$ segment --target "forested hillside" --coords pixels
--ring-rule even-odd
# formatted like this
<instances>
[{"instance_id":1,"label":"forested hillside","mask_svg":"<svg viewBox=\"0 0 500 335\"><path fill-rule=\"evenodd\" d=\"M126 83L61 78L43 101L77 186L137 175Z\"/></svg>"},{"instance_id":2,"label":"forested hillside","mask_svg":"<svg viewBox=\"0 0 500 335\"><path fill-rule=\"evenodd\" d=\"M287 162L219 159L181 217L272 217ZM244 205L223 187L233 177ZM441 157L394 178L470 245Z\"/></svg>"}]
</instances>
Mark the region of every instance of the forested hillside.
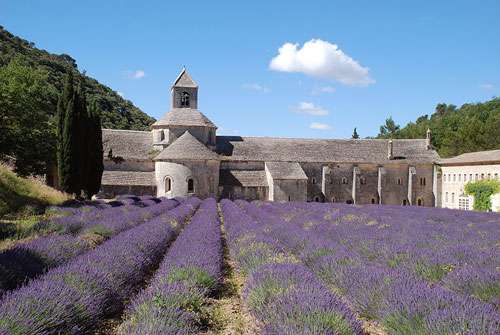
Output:
<instances>
[{"instance_id":1,"label":"forested hillside","mask_svg":"<svg viewBox=\"0 0 500 335\"><path fill-rule=\"evenodd\" d=\"M154 122L152 118L133 105L130 101L124 99L110 88L89 77L78 69L76 61L68 55L57 55L35 48L34 44L13 35L0 26L0 160L7 160L15 167L15 171L22 175L43 175L55 161L56 125L55 119L58 98L61 93L64 79L71 71L77 85L83 86L88 103L95 102L102 121L102 126L106 128L122 129L145 130Z\"/></svg>"},{"instance_id":2,"label":"forested hillside","mask_svg":"<svg viewBox=\"0 0 500 335\"><path fill-rule=\"evenodd\" d=\"M46 80L48 99L52 108L48 110L55 113L57 101L57 94L62 88L64 75L69 71L74 71L76 75L81 76L85 84L85 89L88 95L89 100L97 100L102 113L101 117L104 128L146 130L155 120L143 112L129 101L123 98L110 88L100 83L96 80L83 74L78 71L76 61L70 56L65 54L57 55L36 48L34 42L29 42L13 35L0 26L0 67L5 66L11 61L16 58L20 59L22 63L28 65L34 69L39 70L46 71L48 75Z\"/></svg>"},{"instance_id":3,"label":"forested hillside","mask_svg":"<svg viewBox=\"0 0 500 335\"><path fill-rule=\"evenodd\" d=\"M432 115L424 115L418 118L415 122L411 122L402 128L394 122L392 118L387 119L385 124L380 127L380 132L377 138L425 138L427 129L431 129L432 133L432 143L442 157L448 157L458 155L467 152L500 149L500 98L495 98L487 102L470 104L465 104L458 108L454 105L438 104Z\"/></svg>"}]
</instances>

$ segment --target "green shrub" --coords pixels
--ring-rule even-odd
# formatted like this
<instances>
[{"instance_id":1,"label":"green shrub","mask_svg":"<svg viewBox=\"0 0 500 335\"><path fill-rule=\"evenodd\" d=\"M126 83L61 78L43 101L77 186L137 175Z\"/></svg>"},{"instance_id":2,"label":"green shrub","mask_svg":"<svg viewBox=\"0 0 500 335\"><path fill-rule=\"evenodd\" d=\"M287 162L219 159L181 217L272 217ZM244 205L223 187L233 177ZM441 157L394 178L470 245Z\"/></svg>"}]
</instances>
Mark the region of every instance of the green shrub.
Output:
<instances>
[{"instance_id":1,"label":"green shrub","mask_svg":"<svg viewBox=\"0 0 500 335\"><path fill-rule=\"evenodd\" d=\"M474 202L473 206L474 210L483 211L491 211L491 196L496 193L500 192L500 182L496 180L478 180L480 181L470 182L465 185L465 193L474 196Z\"/></svg>"}]
</instances>

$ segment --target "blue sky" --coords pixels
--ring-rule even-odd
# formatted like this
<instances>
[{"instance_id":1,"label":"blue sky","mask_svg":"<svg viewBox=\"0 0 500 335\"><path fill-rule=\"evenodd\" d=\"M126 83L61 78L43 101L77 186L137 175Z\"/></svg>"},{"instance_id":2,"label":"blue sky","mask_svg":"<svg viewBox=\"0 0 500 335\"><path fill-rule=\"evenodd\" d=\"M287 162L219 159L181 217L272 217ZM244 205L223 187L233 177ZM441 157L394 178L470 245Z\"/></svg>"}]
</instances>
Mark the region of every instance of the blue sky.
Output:
<instances>
[{"instance_id":1,"label":"blue sky","mask_svg":"<svg viewBox=\"0 0 500 335\"><path fill-rule=\"evenodd\" d=\"M13 33L33 42L39 47L54 53L67 53L77 60L80 69L122 94L151 116L158 118L168 111L170 100L170 86L184 64L200 87L199 109L220 127L218 133L263 136L345 138L350 136L356 126L361 136L374 136L388 115L402 125L424 114L430 114L438 102L457 104L484 101L500 94L500 20L500 0L406 1L259 1L49 1L0 0L0 24Z\"/></svg>"}]
</instances>

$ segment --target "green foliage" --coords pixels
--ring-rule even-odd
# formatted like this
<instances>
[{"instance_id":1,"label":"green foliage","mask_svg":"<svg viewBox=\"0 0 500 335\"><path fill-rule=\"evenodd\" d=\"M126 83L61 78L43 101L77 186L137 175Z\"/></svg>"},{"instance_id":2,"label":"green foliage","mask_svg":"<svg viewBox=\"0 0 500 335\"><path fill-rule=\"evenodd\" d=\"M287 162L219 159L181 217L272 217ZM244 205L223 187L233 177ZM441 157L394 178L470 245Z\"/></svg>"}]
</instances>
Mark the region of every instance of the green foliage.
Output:
<instances>
[{"instance_id":1,"label":"green foliage","mask_svg":"<svg viewBox=\"0 0 500 335\"><path fill-rule=\"evenodd\" d=\"M392 138L396 135L400 128L400 126L396 124L391 116L387 120L386 118L385 124L380 127L380 132L379 137L390 138Z\"/></svg>"},{"instance_id":2,"label":"green foliage","mask_svg":"<svg viewBox=\"0 0 500 335\"><path fill-rule=\"evenodd\" d=\"M397 125L393 127L394 123L386 120L386 125L382 126L377 138L425 138L427 129L431 129L432 133L432 144L442 157L449 157L458 155L467 152L500 149L500 108L500 98L495 98L484 103L466 104L457 109L455 105L437 104L435 112L431 116L427 115L421 116L414 122L410 122L404 127L399 129Z\"/></svg>"},{"instance_id":3,"label":"green foliage","mask_svg":"<svg viewBox=\"0 0 500 335\"><path fill-rule=\"evenodd\" d=\"M468 182L465 186L465 193L474 196L474 200L473 209L480 211L491 211L491 196L496 193L500 192L500 182L496 180L480 180L473 182Z\"/></svg>"},{"instance_id":4,"label":"green foliage","mask_svg":"<svg viewBox=\"0 0 500 335\"><path fill-rule=\"evenodd\" d=\"M78 71L76 62L73 58L66 54L56 55L40 49L35 48L33 43L27 41L13 35L0 26L0 67L7 65L10 61L16 58L22 57L30 68L43 71L48 74L45 84L46 88L53 90L53 93L47 94L48 102L51 107L49 111L50 115L54 115L58 98L57 93L62 90L65 75L72 72L76 79L80 79L88 95L88 99L96 102L101 113L102 124L104 128L139 130L148 130L154 119L149 116L133 105L131 101L123 99L120 95L108 87Z\"/></svg>"},{"instance_id":5,"label":"green foliage","mask_svg":"<svg viewBox=\"0 0 500 335\"><path fill-rule=\"evenodd\" d=\"M4 66L0 66L0 159L4 160L15 157L15 171L24 176L33 173L41 174L45 172L47 160L51 161L53 156L54 136L55 127L53 117L48 113L50 106L47 95L56 94L50 87L46 87L45 83L49 75L44 69L32 69L21 59L14 59Z\"/></svg>"},{"instance_id":6,"label":"green foliage","mask_svg":"<svg viewBox=\"0 0 500 335\"><path fill-rule=\"evenodd\" d=\"M13 35L0 26L0 160L13 160L16 172L24 176L45 174L56 161L55 152L57 133L63 127L56 118L56 111L68 106L58 106L59 92L63 92L64 78L70 75L81 84L81 89L86 92L86 98L94 102L104 128L121 129L147 130L154 120L114 91L82 73L78 69L75 60L66 54L55 55L36 48L33 44ZM72 92L65 92L66 98L72 96ZM62 99L68 103L70 99Z\"/></svg>"},{"instance_id":7,"label":"green foliage","mask_svg":"<svg viewBox=\"0 0 500 335\"><path fill-rule=\"evenodd\" d=\"M77 89L74 88L73 77L70 73L67 77L63 91L58 102L58 133L57 149L59 180L59 185L62 190L79 196L83 193L88 199L99 191L103 169L103 156L101 123L97 106L94 101L87 109L86 94L80 85Z\"/></svg>"},{"instance_id":8,"label":"green foliage","mask_svg":"<svg viewBox=\"0 0 500 335\"><path fill-rule=\"evenodd\" d=\"M352 136L353 139L359 139L359 134L357 132L357 128L354 128Z\"/></svg>"},{"instance_id":9,"label":"green foliage","mask_svg":"<svg viewBox=\"0 0 500 335\"><path fill-rule=\"evenodd\" d=\"M209 289L213 288L217 282L216 280L203 270L199 268L193 267L182 267L178 268L173 268L169 273L167 277L167 282L170 284L177 282L182 282L187 285L192 286L201 287Z\"/></svg>"}]
</instances>

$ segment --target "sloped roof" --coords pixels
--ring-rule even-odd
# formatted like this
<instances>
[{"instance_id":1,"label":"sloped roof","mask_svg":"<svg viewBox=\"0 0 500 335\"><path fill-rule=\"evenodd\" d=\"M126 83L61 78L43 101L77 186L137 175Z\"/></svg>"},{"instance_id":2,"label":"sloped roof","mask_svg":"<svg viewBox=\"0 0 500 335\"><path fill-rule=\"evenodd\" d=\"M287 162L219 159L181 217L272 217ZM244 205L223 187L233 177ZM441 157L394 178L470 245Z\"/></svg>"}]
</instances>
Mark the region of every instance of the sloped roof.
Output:
<instances>
[{"instance_id":1,"label":"sloped roof","mask_svg":"<svg viewBox=\"0 0 500 335\"><path fill-rule=\"evenodd\" d=\"M466 164L495 163L500 163L500 150L491 150L487 151L484 151L465 153L455 157L440 160L439 163L443 165L449 165L447 164L454 165Z\"/></svg>"},{"instance_id":2,"label":"sloped roof","mask_svg":"<svg viewBox=\"0 0 500 335\"><path fill-rule=\"evenodd\" d=\"M265 165L274 180L290 180L303 179L307 179L306 175L299 163L295 162L266 162Z\"/></svg>"},{"instance_id":3,"label":"sloped roof","mask_svg":"<svg viewBox=\"0 0 500 335\"><path fill-rule=\"evenodd\" d=\"M154 123L152 127L159 126L171 125L178 126L198 126L218 128L206 116L197 109L185 108L173 108L159 120Z\"/></svg>"},{"instance_id":4,"label":"sloped roof","mask_svg":"<svg viewBox=\"0 0 500 335\"><path fill-rule=\"evenodd\" d=\"M105 170L103 173L101 183L103 185L122 185L145 186L155 186L155 172L124 171L116 171Z\"/></svg>"},{"instance_id":5,"label":"sloped roof","mask_svg":"<svg viewBox=\"0 0 500 335\"><path fill-rule=\"evenodd\" d=\"M154 160L181 159L196 160L200 160L209 159L216 160L219 158L217 154L208 148L187 131L166 148L162 150L160 154L155 157Z\"/></svg>"},{"instance_id":6,"label":"sloped roof","mask_svg":"<svg viewBox=\"0 0 500 335\"><path fill-rule=\"evenodd\" d=\"M264 170L232 170L224 169L220 171L219 185L227 185L247 187L257 187L268 186L266 175Z\"/></svg>"},{"instance_id":7,"label":"sloped roof","mask_svg":"<svg viewBox=\"0 0 500 335\"><path fill-rule=\"evenodd\" d=\"M387 157L388 147L388 140L378 139L350 139L346 140L332 139L308 139L286 138L256 137L224 136L217 136L217 151L223 160L247 161L248 160L270 162L288 161L305 162L324 162L371 163L406 162L411 163L434 162L438 160L439 156L435 150L427 150L426 139L393 139L393 155L399 159L390 161Z\"/></svg>"},{"instance_id":8,"label":"sloped roof","mask_svg":"<svg viewBox=\"0 0 500 335\"><path fill-rule=\"evenodd\" d=\"M198 86L191 77L185 68L184 67L174 82L173 87L194 87L192 88L198 87Z\"/></svg>"},{"instance_id":9,"label":"sloped roof","mask_svg":"<svg viewBox=\"0 0 500 335\"><path fill-rule=\"evenodd\" d=\"M104 156L106 159L110 149L112 148L113 156L119 156L125 159L150 160L150 153L153 149L152 144L152 136L151 132L147 131L120 130L108 129L103 129L102 131Z\"/></svg>"}]
</instances>

